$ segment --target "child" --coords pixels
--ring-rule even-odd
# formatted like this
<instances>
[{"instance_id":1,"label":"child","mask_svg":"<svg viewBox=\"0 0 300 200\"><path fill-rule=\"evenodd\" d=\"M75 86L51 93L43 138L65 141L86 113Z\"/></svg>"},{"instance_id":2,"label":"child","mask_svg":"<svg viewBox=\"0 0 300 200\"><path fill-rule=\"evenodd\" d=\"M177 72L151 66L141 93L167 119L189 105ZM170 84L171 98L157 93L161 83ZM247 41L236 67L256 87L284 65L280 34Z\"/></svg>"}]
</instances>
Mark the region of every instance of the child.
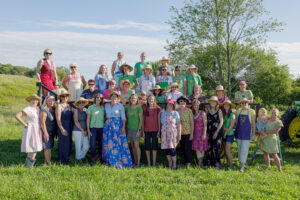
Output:
<instances>
[{"instance_id":1,"label":"child","mask_svg":"<svg viewBox=\"0 0 300 200\"><path fill-rule=\"evenodd\" d=\"M264 108L260 108L258 112L258 116L256 126L258 131L258 135L259 134L257 140L260 147L261 145L261 140L267 137L267 134L265 134L265 125L267 122L268 121L267 116L267 110ZM263 132L262 134L259 133Z\"/></svg>"},{"instance_id":2,"label":"child","mask_svg":"<svg viewBox=\"0 0 300 200\"><path fill-rule=\"evenodd\" d=\"M202 86L202 83L201 78L199 74L197 74L197 67L194 65L190 65L188 68L188 72L190 72L186 75L187 87L187 96L193 95L191 94L194 92L192 92L194 85L199 84L197 85Z\"/></svg>"},{"instance_id":3,"label":"child","mask_svg":"<svg viewBox=\"0 0 300 200\"><path fill-rule=\"evenodd\" d=\"M161 111L159 115L159 119L161 120L161 124L158 125L163 128L161 128L161 135L159 134L161 137L161 149L165 150L166 155L168 162L168 168L176 169L176 148L179 143L181 139L181 126L179 113L175 110L175 101L172 99L168 99L167 102L166 110Z\"/></svg>"},{"instance_id":4,"label":"child","mask_svg":"<svg viewBox=\"0 0 300 200\"><path fill-rule=\"evenodd\" d=\"M164 91L165 89L160 87L159 85L156 85L154 89L150 90L153 94L158 104L159 103L166 103L167 99L166 98L166 94L165 96ZM164 106L160 106L163 108L164 108Z\"/></svg>"}]
</instances>

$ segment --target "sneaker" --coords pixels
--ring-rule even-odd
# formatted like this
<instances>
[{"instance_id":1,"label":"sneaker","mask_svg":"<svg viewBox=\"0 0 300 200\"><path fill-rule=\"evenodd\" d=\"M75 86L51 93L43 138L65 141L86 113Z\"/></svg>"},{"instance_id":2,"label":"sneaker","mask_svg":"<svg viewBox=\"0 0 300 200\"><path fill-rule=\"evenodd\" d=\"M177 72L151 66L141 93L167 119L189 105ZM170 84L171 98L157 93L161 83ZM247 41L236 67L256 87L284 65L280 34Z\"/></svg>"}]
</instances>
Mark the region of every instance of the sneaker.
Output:
<instances>
[{"instance_id":1,"label":"sneaker","mask_svg":"<svg viewBox=\"0 0 300 200\"><path fill-rule=\"evenodd\" d=\"M244 172L245 168L243 167L241 167L240 172Z\"/></svg>"}]
</instances>

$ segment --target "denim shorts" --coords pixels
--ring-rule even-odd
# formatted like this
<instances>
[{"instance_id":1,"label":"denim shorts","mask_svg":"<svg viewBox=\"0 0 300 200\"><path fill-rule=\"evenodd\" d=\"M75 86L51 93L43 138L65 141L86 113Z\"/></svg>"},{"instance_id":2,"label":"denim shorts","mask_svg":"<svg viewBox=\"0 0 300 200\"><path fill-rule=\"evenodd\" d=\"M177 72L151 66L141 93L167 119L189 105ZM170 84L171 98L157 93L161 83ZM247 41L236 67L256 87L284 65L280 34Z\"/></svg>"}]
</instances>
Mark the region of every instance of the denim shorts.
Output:
<instances>
[{"instance_id":1,"label":"denim shorts","mask_svg":"<svg viewBox=\"0 0 300 200\"><path fill-rule=\"evenodd\" d=\"M138 131L139 130L127 130L127 139L129 142L132 141L140 141L141 139L141 132L140 135L139 137L136 137L136 135Z\"/></svg>"},{"instance_id":2,"label":"denim shorts","mask_svg":"<svg viewBox=\"0 0 300 200\"><path fill-rule=\"evenodd\" d=\"M234 140L234 135L226 135L225 140L223 137L223 142L230 144L232 144Z\"/></svg>"}]
</instances>

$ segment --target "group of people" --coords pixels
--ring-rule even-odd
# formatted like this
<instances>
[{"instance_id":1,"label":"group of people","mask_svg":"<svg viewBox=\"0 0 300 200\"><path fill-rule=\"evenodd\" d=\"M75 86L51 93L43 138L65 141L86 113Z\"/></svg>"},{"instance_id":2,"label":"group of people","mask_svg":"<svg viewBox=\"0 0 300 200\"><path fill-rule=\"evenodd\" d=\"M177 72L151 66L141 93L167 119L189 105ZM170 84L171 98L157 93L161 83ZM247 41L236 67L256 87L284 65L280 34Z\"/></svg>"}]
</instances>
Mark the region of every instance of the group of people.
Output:
<instances>
[{"instance_id":1,"label":"group of people","mask_svg":"<svg viewBox=\"0 0 300 200\"><path fill-rule=\"evenodd\" d=\"M21 151L27 153L26 166L31 169L35 162L36 153L44 149L45 163L51 165L51 151L53 147L55 134L58 136L58 158L60 163L68 164L72 148L72 136L74 137L75 147L75 158L80 162L85 159L87 153L90 149L93 162L99 161L117 168L139 166L141 158L140 140L143 136L145 144L145 150L148 166L156 165L157 152L159 148L159 137L161 145L160 149L165 152L169 168L177 169L177 151L179 144L183 153L186 167L190 167L193 159L193 151L195 151L197 162L201 167L205 165L221 169L221 145L223 144L227 161L226 167L232 167L231 146L235 137L238 149L238 158L241 164L240 170L244 171L249 149L251 137L255 137L257 129L258 135L258 141L263 151L266 164L270 166L269 154L272 155L279 170L281 171L276 134L282 128L282 123L279 119L278 109L272 109L268 117L265 109L260 109L257 120L255 110L250 108L249 103L253 103L253 95L251 91L246 89L246 81L239 81L240 90L235 93L235 103L232 103L226 95L226 91L222 85L218 85L214 91L215 95L207 99L202 93L202 85L201 78L194 65L189 66L187 76L183 75L180 66L176 66L174 71L169 65L170 61L166 56L161 59L162 65L154 76L151 63L146 61L146 53L141 53L141 61L136 64L134 68L134 75L129 74L133 67L125 63L123 53L119 52L117 60L113 62L111 73L113 80L108 78L106 65L101 65L99 71L94 78L88 81L88 89L84 90L86 82L83 76L77 72L78 64L70 64L71 73L66 76L62 83L63 88L58 90L57 100L51 95L46 96L41 111L38 107L38 103L43 99L36 95L32 95L25 99L31 104L16 115L17 120L24 125L22 140ZM56 91L57 81L54 63L51 59L52 51L47 48L44 52L45 58L38 62L37 76L40 81L51 90ZM22 121L22 116L26 116L26 122ZM69 101L74 102L74 108L70 105Z\"/></svg>"}]
</instances>

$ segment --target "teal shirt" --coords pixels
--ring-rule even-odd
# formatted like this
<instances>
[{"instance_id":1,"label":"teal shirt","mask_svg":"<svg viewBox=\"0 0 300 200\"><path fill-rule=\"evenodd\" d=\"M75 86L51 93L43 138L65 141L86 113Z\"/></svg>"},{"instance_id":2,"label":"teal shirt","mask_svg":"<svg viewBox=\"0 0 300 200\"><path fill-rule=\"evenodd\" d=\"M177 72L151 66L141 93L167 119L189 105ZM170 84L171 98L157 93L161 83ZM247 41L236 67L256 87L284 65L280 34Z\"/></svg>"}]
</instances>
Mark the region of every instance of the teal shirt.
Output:
<instances>
[{"instance_id":1,"label":"teal shirt","mask_svg":"<svg viewBox=\"0 0 300 200\"><path fill-rule=\"evenodd\" d=\"M90 128L103 128L104 126L104 118L105 112L103 106L98 107L94 104L88 107L88 113L90 116Z\"/></svg>"},{"instance_id":2,"label":"teal shirt","mask_svg":"<svg viewBox=\"0 0 300 200\"><path fill-rule=\"evenodd\" d=\"M187 86L187 96L193 95L192 94L192 92L194 85L198 84L198 85L202 86L202 83L201 78L199 74L191 75L189 72L186 76Z\"/></svg>"},{"instance_id":3,"label":"teal shirt","mask_svg":"<svg viewBox=\"0 0 300 200\"><path fill-rule=\"evenodd\" d=\"M230 126L231 120L234 120L235 118L235 114L233 113L231 113L229 119L226 114L224 117L224 121L223 128L229 128ZM228 135L229 136L234 134L233 128L225 135Z\"/></svg>"},{"instance_id":4,"label":"teal shirt","mask_svg":"<svg viewBox=\"0 0 300 200\"><path fill-rule=\"evenodd\" d=\"M136 70L137 68L136 78L140 78L142 75L143 74L141 70L142 69L146 66L144 65L148 65L152 66L152 64L151 63L147 61L147 62L142 63L140 62L136 63L134 67Z\"/></svg>"},{"instance_id":5,"label":"teal shirt","mask_svg":"<svg viewBox=\"0 0 300 200\"><path fill-rule=\"evenodd\" d=\"M182 86L179 90L183 95L184 93L184 82L186 81L186 77L182 75L178 76L180 77L173 76L172 79L174 84L176 81L177 84Z\"/></svg>"}]
</instances>

